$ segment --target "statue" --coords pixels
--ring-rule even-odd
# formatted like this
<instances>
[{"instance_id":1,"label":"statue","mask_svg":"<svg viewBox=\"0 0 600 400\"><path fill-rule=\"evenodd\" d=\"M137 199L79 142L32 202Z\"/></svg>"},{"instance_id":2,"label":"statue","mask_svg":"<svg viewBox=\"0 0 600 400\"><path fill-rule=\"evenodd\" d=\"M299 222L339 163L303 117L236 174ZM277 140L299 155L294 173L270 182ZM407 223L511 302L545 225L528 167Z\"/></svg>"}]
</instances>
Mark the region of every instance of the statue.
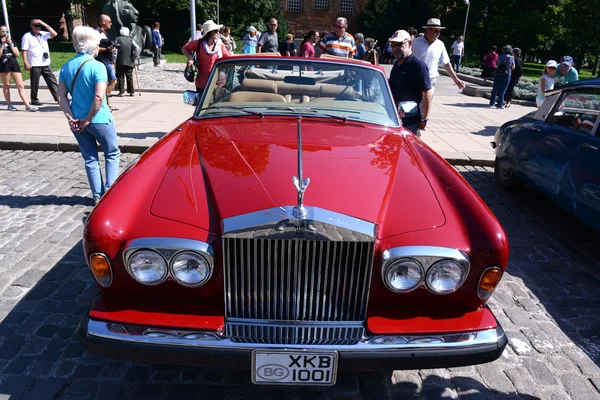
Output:
<instances>
[{"instance_id":1,"label":"statue","mask_svg":"<svg viewBox=\"0 0 600 400\"><path fill-rule=\"evenodd\" d=\"M152 46L152 37L151 28L147 26L141 27L137 25L139 13L135 7L127 0L107 0L103 8L102 13L110 16L112 23L111 29L108 32L109 38L113 40L120 35L119 32L122 27L129 28L131 39L140 47L141 51L140 57L153 57Z\"/></svg>"}]
</instances>

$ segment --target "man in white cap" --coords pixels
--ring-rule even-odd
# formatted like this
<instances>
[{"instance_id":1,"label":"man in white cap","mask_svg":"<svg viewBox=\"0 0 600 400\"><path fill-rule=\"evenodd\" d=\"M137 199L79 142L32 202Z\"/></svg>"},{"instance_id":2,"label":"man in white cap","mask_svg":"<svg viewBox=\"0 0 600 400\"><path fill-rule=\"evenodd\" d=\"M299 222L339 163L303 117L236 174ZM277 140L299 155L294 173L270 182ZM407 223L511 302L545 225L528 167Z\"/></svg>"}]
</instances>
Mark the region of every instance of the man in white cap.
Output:
<instances>
[{"instance_id":1,"label":"man in white cap","mask_svg":"<svg viewBox=\"0 0 600 400\"><path fill-rule=\"evenodd\" d=\"M456 85L461 89L465 87L464 82L458 78L452 66L444 44L439 38L442 29L446 29L441 24L440 20L436 18L431 18L423 28L425 28L425 34L417 38L413 41L413 51L416 57L423 61L427 66L429 70L429 75L431 80L432 88L435 89L436 81L439 75L438 68L440 64L453 80Z\"/></svg>"},{"instance_id":2,"label":"man in white cap","mask_svg":"<svg viewBox=\"0 0 600 400\"><path fill-rule=\"evenodd\" d=\"M427 125L431 99L433 91L431 85L427 66L412 53L412 42L410 34L404 30L397 30L389 40L392 45L392 52L397 61L395 63L390 74L389 83L391 89L395 104L405 101L414 101L419 105L417 115L402 118L403 125L420 137L420 130L425 130Z\"/></svg>"}]
</instances>

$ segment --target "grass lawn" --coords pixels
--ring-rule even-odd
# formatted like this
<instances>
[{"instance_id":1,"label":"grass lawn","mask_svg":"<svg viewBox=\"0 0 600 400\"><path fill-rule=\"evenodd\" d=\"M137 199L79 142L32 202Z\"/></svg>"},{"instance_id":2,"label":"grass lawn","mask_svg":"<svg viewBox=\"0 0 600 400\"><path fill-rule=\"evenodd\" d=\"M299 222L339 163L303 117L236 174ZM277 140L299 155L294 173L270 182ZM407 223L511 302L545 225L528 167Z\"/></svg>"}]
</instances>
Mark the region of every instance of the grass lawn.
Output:
<instances>
[{"instance_id":1,"label":"grass lawn","mask_svg":"<svg viewBox=\"0 0 600 400\"><path fill-rule=\"evenodd\" d=\"M523 77L533 78L535 79L539 79L543 73L543 71L545 64L540 64L529 62L525 62L523 65ZM579 79L587 79L596 77L592 73L592 71L588 69L584 69L579 71L578 69Z\"/></svg>"},{"instance_id":2,"label":"grass lawn","mask_svg":"<svg viewBox=\"0 0 600 400\"><path fill-rule=\"evenodd\" d=\"M67 41L57 42L50 40L49 43L51 63L51 67L53 71L59 71L67 61L75 56L75 52L72 43ZM184 55L180 53L166 51L162 54L169 63L185 63L186 59ZM26 80L30 78L30 73L24 69L22 57L19 55L18 62L21 68L23 79Z\"/></svg>"},{"instance_id":3,"label":"grass lawn","mask_svg":"<svg viewBox=\"0 0 600 400\"><path fill-rule=\"evenodd\" d=\"M73 46L71 42L57 42L49 41L51 65L52 70L55 71L60 70L65 63L70 59L75 56L75 52ZM19 56L18 61L21 68L21 72L24 80L30 79L30 73L24 69L22 56Z\"/></svg>"}]
</instances>

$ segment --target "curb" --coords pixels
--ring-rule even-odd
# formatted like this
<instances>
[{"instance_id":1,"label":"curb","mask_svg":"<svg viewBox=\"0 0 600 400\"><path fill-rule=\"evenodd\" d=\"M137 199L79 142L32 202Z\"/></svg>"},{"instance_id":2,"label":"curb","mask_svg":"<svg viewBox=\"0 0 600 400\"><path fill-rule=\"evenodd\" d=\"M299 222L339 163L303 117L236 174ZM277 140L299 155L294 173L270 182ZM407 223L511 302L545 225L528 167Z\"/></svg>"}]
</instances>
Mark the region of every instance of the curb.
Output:
<instances>
[{"instance_id":1,"label":"curb","mask_svg":"<svg viewBox=\"0 0 600 400\"><path fill-rule=\"evenodd\" d=\"M48 141L22 141L0 140L0 150L25 151L49 151L72 152L79 152L79 147L77 143L73 142L57 140L55 137ZM450 165L457 166L462 166L467 165L485 167L493 167L494 163L493 159L477 158L472 158L463 153L448 153L446 154L440 154ZM150 147L146 145L126 143L118 146L122 153L142 154Z\"/></svg>"}]
</instances>

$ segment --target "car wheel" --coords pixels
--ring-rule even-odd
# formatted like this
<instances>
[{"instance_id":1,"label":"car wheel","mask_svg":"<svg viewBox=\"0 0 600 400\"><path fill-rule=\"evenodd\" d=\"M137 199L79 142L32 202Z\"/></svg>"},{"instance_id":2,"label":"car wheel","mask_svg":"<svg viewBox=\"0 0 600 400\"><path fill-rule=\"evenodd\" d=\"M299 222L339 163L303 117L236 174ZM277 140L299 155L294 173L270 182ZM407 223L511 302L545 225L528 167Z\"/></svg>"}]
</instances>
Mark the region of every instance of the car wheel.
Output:
<instances>
[{"instance_id":1,"label":"car wheel","mask_svg":"<svg viewBox=\"0 0 600 400\"><path fill-rule=\"evenodd\" d=\"M502 161L497 157L495 158L494 173L495 179L498 186L506 190L513 191L523 187L525 183L520 178L515 175L512 166L506 161Z\"/></svg>"}]
</instances>

